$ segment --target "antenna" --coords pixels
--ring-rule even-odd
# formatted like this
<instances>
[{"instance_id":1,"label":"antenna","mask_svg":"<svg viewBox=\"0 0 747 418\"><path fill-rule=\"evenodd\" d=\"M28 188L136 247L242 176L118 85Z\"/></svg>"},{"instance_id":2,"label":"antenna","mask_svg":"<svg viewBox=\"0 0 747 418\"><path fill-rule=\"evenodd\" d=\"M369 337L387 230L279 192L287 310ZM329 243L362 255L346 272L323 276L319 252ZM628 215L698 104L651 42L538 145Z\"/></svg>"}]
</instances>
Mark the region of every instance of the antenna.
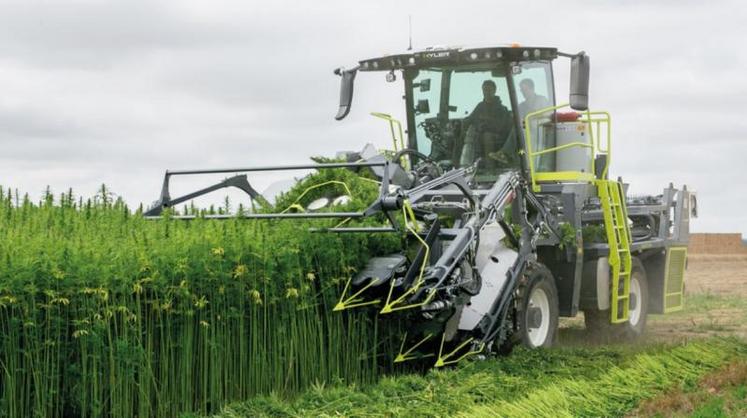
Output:
<instances>
[{"instance_id":1,"label":"antenna","mask_svg":"<svg viewBox=\"0 0 747 418\"><path fill-rule=\"evenodd\" d=\"M409 37L409 42L408 51L411 50L412 50L412 15L408 15Z\"/></svg>"}]
</instances>

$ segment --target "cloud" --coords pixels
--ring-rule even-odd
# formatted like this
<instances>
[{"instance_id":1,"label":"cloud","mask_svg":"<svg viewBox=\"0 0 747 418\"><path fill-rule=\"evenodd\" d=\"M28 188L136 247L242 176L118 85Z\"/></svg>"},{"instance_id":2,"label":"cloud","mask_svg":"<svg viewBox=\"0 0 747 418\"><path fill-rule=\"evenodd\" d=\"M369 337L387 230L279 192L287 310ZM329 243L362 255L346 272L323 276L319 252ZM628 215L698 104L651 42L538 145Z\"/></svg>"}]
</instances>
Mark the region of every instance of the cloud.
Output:
<instances>
[{"instance_id":1,"label":"cloud","mask_svg":"<svg viewBox=\"0 0 747 418\"><path fill-rule=\"evenodd\" d=\"M481 1L458 5L452 2L212 2L190 1L64 2L20 1L4 2L0 21L0 184L39 194L48 184L60 192L70 187L88 196L104 181L132 204L155 200L165 168L268 165L303 162L313 155L360 149L368 141L384 148L389 142L387 125L368 116L369 111L384 111L403 119L402 84L385 84L383 74L360 74L352 113L342 124L332 119L337 107L339 81L331 69L373 56L404 50L408 43L407 16L412 15L415 48L429 45L517 43L556 46L567 52L586 50L592 57L592 106L612 111L614 140L613 175L622 175L636 193L657 193L670 182L690 184L700 192L701 217L694 226L702 230L747 232L747 220L743 212L747 199L729 183L741 177L742 156L747 154L747 122L744 117L747 82L741 74L747 63L741 42L747 7L736 0L713 3L672 1L572 2L500 3ZM559 101L567 95L567 61L555 63ZM197 180L178 187L205 185Z\"/></svg>"}]
</instances>

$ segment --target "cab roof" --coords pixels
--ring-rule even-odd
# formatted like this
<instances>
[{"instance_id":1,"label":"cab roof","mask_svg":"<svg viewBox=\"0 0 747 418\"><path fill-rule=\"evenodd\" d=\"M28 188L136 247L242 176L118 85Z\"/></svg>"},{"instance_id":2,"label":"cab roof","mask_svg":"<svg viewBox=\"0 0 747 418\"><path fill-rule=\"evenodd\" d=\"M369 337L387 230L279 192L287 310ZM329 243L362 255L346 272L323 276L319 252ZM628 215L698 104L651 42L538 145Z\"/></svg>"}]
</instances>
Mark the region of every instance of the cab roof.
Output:
<instances>
[{"instance_id":1,"label":"cab roof","mask_svg":"<svg viewBox=\"0 0 747 418\"><path fill-rule=\"evenodd\" d=\"M403 53L386 55L359 61L359 71L383 71L451 65L470 64L535 60L552 60L558 57L557 48L521 46L517 44L476 47L442 47L436 46L414 51L407 51Z\"/></svg>"}]
</instances>

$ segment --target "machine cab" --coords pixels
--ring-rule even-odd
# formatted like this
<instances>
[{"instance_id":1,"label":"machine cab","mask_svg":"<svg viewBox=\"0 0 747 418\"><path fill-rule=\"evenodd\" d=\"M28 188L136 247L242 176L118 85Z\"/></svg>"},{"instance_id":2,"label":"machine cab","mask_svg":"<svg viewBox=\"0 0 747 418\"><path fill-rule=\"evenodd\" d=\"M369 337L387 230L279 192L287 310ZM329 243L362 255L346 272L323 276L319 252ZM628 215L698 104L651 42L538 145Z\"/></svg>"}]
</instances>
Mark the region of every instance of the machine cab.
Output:
<instances>
[{"instance_id":1,"label":"machine cab","mask_svg":"<svg viewBox=\"0 0 747 418\"><path fill-rule=\"evenodd\" d=\"M520 170L526 172L553 172L557 170L555 154L542 155L540 151L555 147L558 130L552 63L559 55L575 57L567 54L559 54L555 48L521 47L513 45L498 47L474 48L429 48L424 50L363 60L352 70L337 71L343 76L339 120L349 112L352 95L352 81L357 71L385 71L389 80L396 79L398 73L404 80L407 126L407 146L435 161L445 168L457 168L477 164L477 180L493 181L499 173L508 170ZM577 110L586 110L586 96L589 86L581 81L575 89L571 86L571 107ZM574 73L584 78L583 71ZM585 57L582 53L575 56Z\"/></svg>"},{"instance_id":2,"label":"machine cab","mask_svg":"<svg viewBox=\"0 0 747 418\"><path fill-rule=\"evenodd\" d=\"M496 173L506 169L520 167L519 150L522 121L527 114L554 105L554 93L550 60L511 62L499 59L485 59L501 51L471 52L467 57L473 56L472 61L478 61L478 57L482 57L484 62L424 67L404 70L408 125L408 142L411 147L446 166L457 167L469 166L479 160L478 169L485 173Z\"/></svg>"},{"instance_id":3,"label":"machine cab","mask_svg":"<svg viewBox=\"0 0 747 418\"><path fill-rule=\"evenodd\" d=\"M388 71L394 76L395 72L401 72L405 86L408 147L416 150L445 167L464 167L478 163L478 175L493 177L506 169L520 169L522 165L521 157L523 120L528 113L556 105L551 62L557 55L556 49L548 48L493 47L489 48L432 48L421 51L360 61L360 71Z\"/></svg>"}]
</instances>

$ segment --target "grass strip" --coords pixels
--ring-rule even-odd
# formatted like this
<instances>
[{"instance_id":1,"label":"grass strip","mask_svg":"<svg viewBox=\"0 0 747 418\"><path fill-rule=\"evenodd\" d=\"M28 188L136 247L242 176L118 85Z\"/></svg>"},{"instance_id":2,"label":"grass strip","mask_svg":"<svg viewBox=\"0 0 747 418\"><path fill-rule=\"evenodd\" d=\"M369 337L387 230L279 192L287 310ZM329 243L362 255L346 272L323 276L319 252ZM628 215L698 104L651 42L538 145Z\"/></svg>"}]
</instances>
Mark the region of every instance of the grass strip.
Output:
<instances>
[{"instance_id":1,"label":"grass strip","mask_svg":"<svg viewBox=\"0 0 747 418\"><path fill-rule=\"evenodd\" d=\"M638 356L625 366L614 366L596 379L566 379L558 380L544 388L530 392L518 400L501 400L473 407L462 413L462 417L527 417L578 417L619 416L635 407L639 402L675 385L695 381L709 371L715 369L734 357L747 355L747 345L735 339L716 339L702 340L674 348L666 352L651 354L645 353Z\"/></svg>"}]
</instances>

